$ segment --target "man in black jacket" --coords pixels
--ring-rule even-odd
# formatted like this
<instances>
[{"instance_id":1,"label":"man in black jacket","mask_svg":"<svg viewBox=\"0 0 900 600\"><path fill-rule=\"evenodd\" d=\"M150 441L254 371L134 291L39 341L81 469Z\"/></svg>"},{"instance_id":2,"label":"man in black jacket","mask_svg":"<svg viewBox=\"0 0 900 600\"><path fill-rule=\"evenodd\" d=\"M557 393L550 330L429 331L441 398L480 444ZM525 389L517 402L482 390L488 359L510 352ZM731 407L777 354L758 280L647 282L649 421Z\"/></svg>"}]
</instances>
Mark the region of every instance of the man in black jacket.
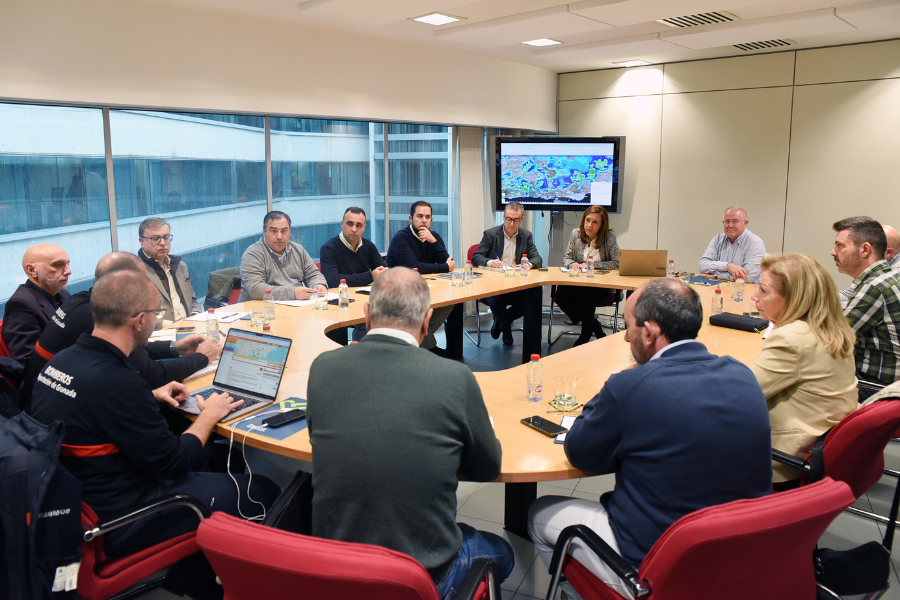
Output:
<instances>
[{"instance_id":1,"label":"man in black jacket","mask_svg":"<svg viewBox=\"0 0 900 600\"><path fill-rule=\"evenodd\" d=\"M180 381L206 366L221 354L222 344L193 334L176 342L156 341L136 348L128 357L129 361L153 390L172 381ZM49 360L57 353L75 344L82 333L90 334L94 328L90 302L93 289L77 293L64 302L52 317L34 346L35 351L26 366L24 378L19 389L20 406L25 412L29 410L32 390L37 376ZM123 252L113 252L101 258L95 270L95 279L114 271L129 270L139 273L145 273L144 266L137 256Z\"/></svg>"},{"instance_id":2,"label":"man in black jacket","mask_svg":"<svg viewBox=\"0 0 900 600\"><path fill-rule=\"evenodd\" d=\"M524 208L519 202L511 202L505 208L503 225L486 230L472 260L474 266L497 268L512 267L521 264L522 257L526 256L531 269L542 267L542 259L534 243L532 233L520 227L524 216ZM513 345L511 323L524 315L523 332L523 363L529 362L531 354L540 354L542 286L532 288L483 299L490 307L495 318L490 333L495 340L502 334L504 345Z\"/></svg>"},{"instance_id":3,"label":"man in black jacket","mask_svg":"<svg viewBox=\"0 0 900 600\"><path fill-rule=\"evenodd\" d=\"M71 295L65 290L71 270L67 253L60 247L54 244L37 244L28 248L23 255L22 266L29 280L18 287L6 304L3 317L2 338L9 347L12 358L25 365L33 352L35 342L54 312Z\"/></svg>"},{"instance_id":4,"label":"man in black jacket","mask_svg":"<svg viewBox=\"0 0 900 600\"><path fill-rule=\"evenodd\" d=\"M157 403L175 406L188 395L187 387L175 381L155 390L134 371L126 356L147 342L161 310L157 292L145 275L126 270L109 273L95 282L90 303L95 326L91 335L81 334L76 344L53 357L38 376L33 393L33 417L42 422L62 421L66 428L60 453L62 464L82 482L84 500L104 520L120 516L133 507L171 493L189 493L212 509L235 515L257 516L263 513L278 494L278 487L265 477L255 476L251 483L248 475L204 472L205 446L217 422L242 403L224 393L211 395L207 400L197 396L200 415L180 437L173 434L158 409ZM106 534L103 547L108 555L129 554L194 529L198 521L191 510L178 506Z\"/></svg>"}]
</instances>

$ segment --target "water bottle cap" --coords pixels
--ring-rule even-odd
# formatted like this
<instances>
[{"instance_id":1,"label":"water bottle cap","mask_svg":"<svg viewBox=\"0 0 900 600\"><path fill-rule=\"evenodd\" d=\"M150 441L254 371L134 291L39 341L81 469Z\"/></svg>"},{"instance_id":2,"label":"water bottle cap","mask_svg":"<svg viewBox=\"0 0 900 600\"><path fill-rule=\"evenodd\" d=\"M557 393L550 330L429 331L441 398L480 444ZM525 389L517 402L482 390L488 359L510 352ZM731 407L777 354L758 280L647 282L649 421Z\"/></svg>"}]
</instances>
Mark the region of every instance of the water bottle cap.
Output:
<instances>
[{"instance_id":1,"label":"water bottle cap","mask_svg":"<svg viewBox=\"0 0 900 600\"><path fill-rule=\"evenodd\" d=\"M670 263L674 263L674 259L669 259L668 263L669 262Z\"/></svg>"},{"instance_id":2,"label":"water bottle cap","mask_svg":"<svg viewBox=\"0 0 900 600\"><path fill-rule=\"evenodd\" d=\"M525 258L527 258L527 254L525 254L523 253L522 257Z\"/></svg>"},{"instance_id":3,"label":"water bottle cap","mask_svg":"<svg viewBox=\"0 0 900 600\"><path fill-rule=\"evenodd\" d=\"M267 289L266 288L265 293L271 293L271 289Z\"/></svg>"},{"instance_id":4,"label":"water bottle cap","mask_svg":"<svg viewBox=\"0 0 900 600\"><path fill-rule=\"evenodd\" d=\"M719 293L719 294L721 293L721 289L717 288L715 289L715 293Z\"/></svg>"},{"instance_id":5,"label":"water bottle cap","mask_svg":"<svg viewBox=\"0 0 900 600\"><path fill-rule=\"evenodd\" d=\"M215 312L214 309L210 308L209 310L208 308L208 313L213 313Z\"/></svg>"},{"instance_id":6,"label":"water bottle cap","mask_svg":"<svg viewBox=\"0 0 900 600\"><path fill-rule=\"evenodd\" d=\"M353 344L358 344L359 342L355 340L354 340L350 342L351 346Z\"/></svg>"},{"instance_id":7,"label":"water bottle cap","mask_svg":"<svg viewBox=\"0 0 900 600\"><path fill-rule=\"evenodd\" d=\"M473 262L471 260L467 260L467 263L470 264Z\"/></svg>"},{"instance_id":8,"label":"water bottle cap","mask_svg":"<svg viewBox=\"0 0 900 600\"><path fill-rule=\"evenodd\" d=\"M266 324L264 324L262 330L265 331L270 331L270 325Z\"/></svg>"},{"instance_id":9,"label":"water bottle cap","mask_svg":"<svg viewBox=\"0 0 900 600\"><path fill-rule=\"evenodd\" d=\"M416 268L412 269L416 272L418 272L418 268Z\"/></svg>"},{"instance_id":10,"label":"water bottle cap","mask_svg":"<svg viewBox=\"0 0 900 600\"><path fill-rule=\"evenodd\" d=\"M341 278L340 283L346 283L346 279L342 279Z\"/></svg>"},{"instance_id":11,"label":"water bottle cap","mask_svg":"<svg viewBox=\"0 0 900 600\"><path fill-rule=\"evenodd\" d=\"M531 360L538 360L540 359L540 355L538 354L532 354L531 356Z\"/></svg>"},{"instance_id":12,"label":"water bottle cap","mask_svg":"<svg viewBox=\"0 0 900 600\"><path fill-rule=\"evenodd\" d=\"M742 279L745 277L742 275L738 275L738 279Z\"/></svg>"}]
</instances>

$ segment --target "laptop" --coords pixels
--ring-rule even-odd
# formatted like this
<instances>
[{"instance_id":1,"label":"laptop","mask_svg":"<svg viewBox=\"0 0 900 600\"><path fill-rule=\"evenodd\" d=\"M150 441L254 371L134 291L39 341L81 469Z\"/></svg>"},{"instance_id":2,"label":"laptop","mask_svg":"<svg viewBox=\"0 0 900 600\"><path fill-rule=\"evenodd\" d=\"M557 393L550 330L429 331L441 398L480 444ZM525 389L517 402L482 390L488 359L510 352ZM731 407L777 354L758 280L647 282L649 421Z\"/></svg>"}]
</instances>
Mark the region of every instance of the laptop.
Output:
<instances>
[{"instance_id":1,"label":"laptop","mask_svg":"<svg viewBox=\"0 0 900 600\"><path fill-rule=\"evenodd\" d=\"M201 414L196 399L198 395L205 399L216 393L226 392L236 399L245 401L242 405L233 410L219 421L230 420L273 403L276 398L283 376L292 340L263 333L241 330L232 328L227 332L219 364L216 370L213 384L192 392L190 397L180 404L179 409L192 414Z\"/></svg>"},{"instance_id":2,"label":"laptop","mask_svg":"<svg viewBox=\"0 0 900 600\"><path fill-rule=\"evenodd\" d=\"M622 249L620 253L619 275L626 276L635 276L664 277L666 274L667 258L667 250L628 250Z\"/></svg>"}]
</instances>

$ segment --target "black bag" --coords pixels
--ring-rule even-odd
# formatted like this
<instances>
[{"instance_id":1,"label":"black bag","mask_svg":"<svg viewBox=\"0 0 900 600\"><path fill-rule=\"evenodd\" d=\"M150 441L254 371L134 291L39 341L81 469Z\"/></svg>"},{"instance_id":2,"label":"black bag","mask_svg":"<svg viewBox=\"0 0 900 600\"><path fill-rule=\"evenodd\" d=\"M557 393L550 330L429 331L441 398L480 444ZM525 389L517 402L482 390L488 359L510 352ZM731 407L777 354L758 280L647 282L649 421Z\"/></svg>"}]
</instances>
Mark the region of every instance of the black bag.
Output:
<instances>
[{"instance_id":1,"label":"black bag","mask_svg":"<svg viewBox=\"0 0 900 600\"><path fill-rule=\"evenodd\" d=\"M711 315L708 322L713 325L745 331L758 333L763 331L768 327L769 323L767 320L756 317L731 313L723 313L716 315Z\"/></svg>"},{"instance_id":2,"label":"black bag","mask_svg":"<svg viewBox=\"0 0 900 600\"><path fill-rule=\"evenodd\" d=\"M263 525L286 531L307 535L312 535L312 503L313 491L311 474L299 470L292 481L282 492L267 513L265 518L262 522Z\"/></svg>"},{"instance_id":3,"label":"black bag","mask_svg":"<svg viewBox=\"0 0 900 600\"><path fill-rule=\"evenodd\" d=\"M872 541L857 547L842 551L818 548L814 552L814 564L817 582L840 596L847 595L867 594L881 590L887 587L891 569L890 552L881 544L876 541Z\"/></svg>"}]
</instances>

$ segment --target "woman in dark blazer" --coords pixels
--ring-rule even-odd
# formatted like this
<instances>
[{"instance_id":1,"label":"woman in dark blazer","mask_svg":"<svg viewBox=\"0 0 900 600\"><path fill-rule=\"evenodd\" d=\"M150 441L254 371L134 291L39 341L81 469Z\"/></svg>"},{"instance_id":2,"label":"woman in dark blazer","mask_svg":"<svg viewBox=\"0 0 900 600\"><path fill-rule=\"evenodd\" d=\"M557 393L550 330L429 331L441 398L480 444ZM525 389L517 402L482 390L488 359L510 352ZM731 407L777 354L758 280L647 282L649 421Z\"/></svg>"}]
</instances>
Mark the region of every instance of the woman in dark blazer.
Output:
<instances>
[{"instance_id":1,"label":"woman in dark blazer","mask_svg":"<svg viewBox=\"0 0 900 600\"><path fill-rule=\"evenodd\" d=\"M583 213L579 225L572 232L564 258L564 266L571 269L587 268L588 256L593 256L595 269L603 269L614 270L619 268L620 250L614 233L609 227L609 218L605 208L598 206L591 206ZM577 286L557 286L555 302L573 323L581 323L581 333L574 345L577 346L590 341L592 334L601 339L605 335L599 322L594 315L596 307L608 305L614 302L616 291L607 289Z\"/></svg>"}]
</instances>

